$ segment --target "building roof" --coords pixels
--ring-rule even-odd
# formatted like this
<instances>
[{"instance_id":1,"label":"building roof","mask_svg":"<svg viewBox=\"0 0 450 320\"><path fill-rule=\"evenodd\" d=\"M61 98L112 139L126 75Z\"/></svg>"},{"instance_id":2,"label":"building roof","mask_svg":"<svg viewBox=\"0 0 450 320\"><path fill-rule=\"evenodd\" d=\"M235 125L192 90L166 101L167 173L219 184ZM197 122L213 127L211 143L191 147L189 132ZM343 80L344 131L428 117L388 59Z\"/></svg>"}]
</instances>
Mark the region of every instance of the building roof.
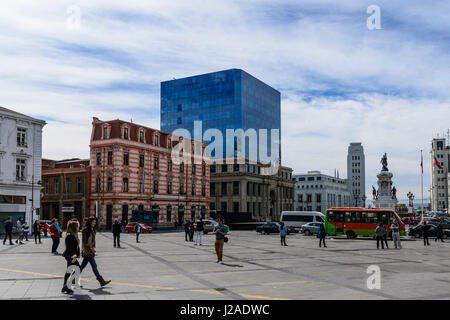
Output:
<instances>
[{"instance_id":1,"label":"building roof","mask_svg":"<svg viewBox=\"0 0 450 320\"><path fill-rule=\"evenodd\" d=\"M37 119L26 115L10 109L0 106L0 113L4 113L21 118L28 120L43 123L45 126L45 121L43 120Z\"/></svg>"}]
</instances>

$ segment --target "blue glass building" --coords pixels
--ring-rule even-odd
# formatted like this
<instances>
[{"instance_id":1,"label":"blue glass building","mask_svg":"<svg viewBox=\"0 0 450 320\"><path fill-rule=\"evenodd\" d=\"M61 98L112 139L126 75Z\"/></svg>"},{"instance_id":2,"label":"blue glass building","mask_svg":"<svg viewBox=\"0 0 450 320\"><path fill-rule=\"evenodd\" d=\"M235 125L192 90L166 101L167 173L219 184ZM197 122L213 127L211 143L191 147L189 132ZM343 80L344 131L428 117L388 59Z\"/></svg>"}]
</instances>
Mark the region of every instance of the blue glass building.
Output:
<instances>
[{"instance_id":1,"label":"blue glass building","mask_svg":"<svg viewBox=\"0 0 450 320\"><path fill-rule=\"evenodd\" d=\"M193 138L194 134L194 121L202 121L202 133L211 128L219 129L222 133L224 138L224 156L226 153L225 138L227 129L241 129L245 131L251 128L256 130L267 129L268 133L268 140L267 144L268 156L271 155L270 129L279 129L281 138L281 113L280 92L240 69L231 69L222 71L162 82L161 87L161 131L172 132L176 129L182 128L188 130ZM281 159L281 150L279 146L275 152L279 154L277 159ZM247 142L246 157L249 155ZM215 153L208 156L216 157Z\"/></svg>"}]
</instances>

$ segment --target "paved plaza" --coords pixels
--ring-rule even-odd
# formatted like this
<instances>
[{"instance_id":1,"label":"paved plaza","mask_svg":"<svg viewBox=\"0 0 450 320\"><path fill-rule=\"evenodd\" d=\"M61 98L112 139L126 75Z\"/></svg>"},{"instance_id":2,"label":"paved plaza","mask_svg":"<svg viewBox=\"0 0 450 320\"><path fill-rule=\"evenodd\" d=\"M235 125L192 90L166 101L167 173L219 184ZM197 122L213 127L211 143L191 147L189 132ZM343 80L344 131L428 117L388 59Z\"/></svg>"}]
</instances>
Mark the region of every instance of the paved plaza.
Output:
<instances>
[{"instance_id":1,"label":"paved plaza","mask_svg":"<svg viewBox=\"0 0 450 320\"><path fill-rule=\"evenodd\" d=\"M67 263L62 257L50 254L51 238L43 238L43 245L37 245L31 240L24 245L0 245L0 299L118 299L122 300L131 299L183 299L194 300L217 299L439 299L450 299L450 243L435 243L433 238L430 246L425 248L421 240L403 241L403 250L394 250L392 241L388 250L376 250L376 241L364 239L327 239L328 248L318 248L318 238L295 234L287 237L288 247L280 246L279 235L261 235L251 231L232 231L229 243L224 246L224 264L217 264L214 249L214 236L210 234L203 237L203 246L198 246L184 240L184 232L141 234L141 243L135 243L135 234L122 234L121 239L123 249L113 248L111 233L97 233L97 262L101 275L113 282L101 289L89 265L82 274L84 289L77 289L73 296L61 294L62 278ZM381 271L381 288L369 290L367 286L367 267L377 265ZM63 240L57 251L64 251Z\"/></svg>"}]
</instances>

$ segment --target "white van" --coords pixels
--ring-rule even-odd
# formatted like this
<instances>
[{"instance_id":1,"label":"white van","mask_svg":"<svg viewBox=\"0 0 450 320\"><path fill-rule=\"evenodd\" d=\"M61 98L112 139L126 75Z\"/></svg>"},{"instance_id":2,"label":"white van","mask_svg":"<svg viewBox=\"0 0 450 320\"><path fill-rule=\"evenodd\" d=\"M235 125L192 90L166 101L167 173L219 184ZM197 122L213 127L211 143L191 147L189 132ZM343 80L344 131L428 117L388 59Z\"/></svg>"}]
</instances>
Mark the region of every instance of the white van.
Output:
<instances>
[{"instance_id":1,"label":"white van","mask_svg":"<svg viewBox=\"0 0 450 320\"><path fill-rule=\"evenodd\" d=\"M324 222L325 216L323 213L315 211L283 211L281 214L281 221L285 223L286 227L291 227L298 230L305 224L311 222Z\"/></svg>"}]
</instances>

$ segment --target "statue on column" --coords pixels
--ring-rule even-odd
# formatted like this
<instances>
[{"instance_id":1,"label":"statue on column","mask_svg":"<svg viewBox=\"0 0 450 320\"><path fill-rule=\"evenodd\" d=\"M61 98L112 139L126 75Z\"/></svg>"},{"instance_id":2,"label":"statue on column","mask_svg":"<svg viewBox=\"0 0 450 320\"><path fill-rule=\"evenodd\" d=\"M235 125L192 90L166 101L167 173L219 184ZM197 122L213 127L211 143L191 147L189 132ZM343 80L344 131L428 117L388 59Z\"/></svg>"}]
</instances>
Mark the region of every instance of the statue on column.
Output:
<instances>
[{"instance_id":1,"label":"statue on column","mask_svg":"<svg viewBox=\"0 0 450 320\"><path fill-rule=\"evenodd\" d=\"M377 199L377 192L374 186L372 185L373 190L372 195L373 193L373 198L374 200Z\"/></svg>"},{"instance_id":2,"label":"statue on column","mask_svg":"<svg viewBox=\"0 0 450 320\"><path fill-rule=\"evenodd\" d=\"M385 153L382 158L380 162L382 165L382 171L389 171L388 169L387 154Z\"/></svg>"},{"instance_id":3,"label":"statue on column","mask_svg":"<svg viewBox=\"0 0 450 320\"><path fill-rule=\"evenodd\" d=\"M392 193L393 199L396 199L396 195L397 189L396 191L395 185L392 189Z\"/></svg>"}]
</instances>

